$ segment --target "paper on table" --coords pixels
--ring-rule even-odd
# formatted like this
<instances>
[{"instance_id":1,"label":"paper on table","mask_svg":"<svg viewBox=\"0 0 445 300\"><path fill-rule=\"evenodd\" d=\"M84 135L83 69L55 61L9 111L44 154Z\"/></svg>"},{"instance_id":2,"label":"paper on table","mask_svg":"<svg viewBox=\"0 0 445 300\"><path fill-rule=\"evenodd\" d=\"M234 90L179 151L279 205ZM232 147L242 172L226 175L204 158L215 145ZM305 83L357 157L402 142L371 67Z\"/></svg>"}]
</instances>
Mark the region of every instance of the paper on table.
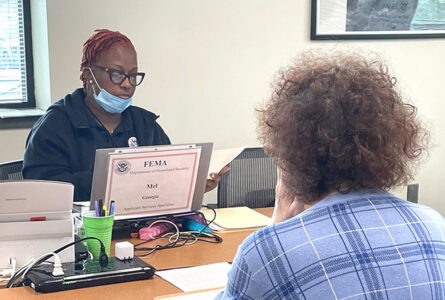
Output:
<instances>
[{"instance_id":1,"label":"paper on table","mask_svg":"<svg viewBox=\"0 0 445 300\"><path fill-rule=\"evenodd\" d=\"M254 210L244 206L245 207L240 207L220 208L216 209L216 218L213 222L221 228L219 230L236 229L245 229L250 228L261 227L266 226L270 224L271 220L270 218ZM209 221L214 217L213 210L202 208L204 209L199 210L204 214L205 218ZM213 227L211 223L210 227L213 229L218 230L217 227Z\"/></svg>"},{"instance_id":2,"label":"paper on table","mask_svg":"<svg viewBox=\"0 0 445 300\"><path fill-rule=\"evenodd\" d=\"M179 293L170 295L155 297L154 299L175 300L204 300L213 299L220 293L225 289L223 288L215 288L217 289L212 289L208 290L208 289L200 291L189 292L185 293Z\"/></svg>"},{"instance_id":3,"label":"paper on table","mask_svg":"<svg viewBox=\"0 0 445 300\"><path fill-rule=\"evenodd\" d=\"M230 148L226 149L214 150L212 153L212 155L209 168L209 174L212 173L219 173L221 170L223 168L241 153L246 147L239 147L235 148Z\"/></svg>"},{"instance_id":4,"label":"paper on table","mask_svg":"<svg viewBox=\"0 0 445 300\"><path fill-rule=\"evenodd\" d=\"M227 274L231 267L230 263L218 263L185 268L157 271L156 274L185 292L187 292L205 289L216 288L225 286L227 282ZM208 275L212 273L212 277Z\"/></svg>"}]
</instances>

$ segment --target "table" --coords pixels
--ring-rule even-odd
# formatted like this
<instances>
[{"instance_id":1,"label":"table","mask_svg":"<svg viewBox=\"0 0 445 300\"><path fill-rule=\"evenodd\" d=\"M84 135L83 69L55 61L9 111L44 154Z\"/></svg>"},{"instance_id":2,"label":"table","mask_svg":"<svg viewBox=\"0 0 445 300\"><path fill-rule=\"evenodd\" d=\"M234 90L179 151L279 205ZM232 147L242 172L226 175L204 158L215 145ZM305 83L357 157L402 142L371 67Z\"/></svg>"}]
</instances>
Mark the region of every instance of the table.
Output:
<instances>
[{"instance_id":1,"label":"table","mask_svg":"<svg viewBox=\"0 0 445 300\"><path fill-rule=\"evenodd\" d=\"M84 299L88 300L109 299L152 299L157 296L178 293L182 291L163 279L155 275L152 279L100 286L72 290L52 293L36 293L31 287L21 287L9 289L0 289L0 299L4 300L39 299L57 299L63 300ZM223 242L218 244L199 242L193 245L159 251L157 251L142 259L159 270L174 268L194 266L222 262L232 262L238 247L245 238L256 230L244 230L242 231L226 232L217 234L223 238ZM255 210L265 215L271 216L273 207L261 208ZM129 239L117 239L112 242L113 246L110 248L114 249L114 243ZM130 239L129 241L135 244L142 241L138 239ZM150 242L153 247L156 242ZM113 249L110 254L114 256Z\"/></svg>"}]
</instances>

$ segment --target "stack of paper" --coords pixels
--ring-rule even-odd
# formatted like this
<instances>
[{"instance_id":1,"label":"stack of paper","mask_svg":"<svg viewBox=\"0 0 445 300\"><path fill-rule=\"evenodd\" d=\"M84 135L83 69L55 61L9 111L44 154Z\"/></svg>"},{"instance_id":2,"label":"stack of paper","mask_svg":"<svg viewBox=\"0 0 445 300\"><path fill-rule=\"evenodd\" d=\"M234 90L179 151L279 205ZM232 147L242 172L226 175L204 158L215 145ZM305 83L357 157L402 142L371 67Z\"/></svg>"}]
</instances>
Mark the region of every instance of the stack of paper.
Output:
<instances>
[{"instance_id":1,"label":"stack of paper","mask_svg":"<svg viewBox=\"0 0 445 300\"><path fill-rule=\"evenodd\" d=\"M156 274L185 292L207 289L222 288L226 285L227 279L227 274L231 267L229 263L225 262L223 263L217 263L192 267L157 271ZM208 275L212 273L212 277Z\"/></svg>"},{"instance_id":2,"label":"stack of paper","mask_svg":"<svg viewBox=\"0 0 445 300\"><path fill-rule=\"evenodd\" d=\"M235 230L257 228L266 226L271 223L271 218L268 217L254 210L247 207L231 207L229 208L222 208L216 209L216 218L212 224L211 222L210 228L214 230L220 231ZM204 215L207 220L210 221L214 218L214 214L212 210L203 208L201 211Z\"/></svg>"}]
</instances>

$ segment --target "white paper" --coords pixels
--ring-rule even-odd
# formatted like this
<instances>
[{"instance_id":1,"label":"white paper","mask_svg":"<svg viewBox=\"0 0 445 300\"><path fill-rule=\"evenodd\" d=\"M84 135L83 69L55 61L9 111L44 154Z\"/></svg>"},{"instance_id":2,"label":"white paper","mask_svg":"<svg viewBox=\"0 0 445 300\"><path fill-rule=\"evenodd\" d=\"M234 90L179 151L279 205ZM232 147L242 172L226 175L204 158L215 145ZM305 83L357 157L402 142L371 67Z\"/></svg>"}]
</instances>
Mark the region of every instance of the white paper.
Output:
<instances>
[{"instance_id":1,"label":"white paper","mask_svg":"<svg viewBox=\"0 0 445 300\"><path fill-rule=\"evenodd\" d=\"M220 231L224 230L235 229L245 229L250 228L263 227L269 225L272 219L250 208L246 207L229 207L227 208L221 208L215 209L216 217L214 221L210 225L211 229ZM200 211L202 212L207 220L210 221L214 218L214 213L211 209L202 208Z\"/></svg>"},{"instance_id":2,"label":"white paper","mask_svg":"<svg viewBox=\"0 0 445 300\"><path fill-rule=\"evenodd\" d=\"M227 281L227 274L231 267L231 264L226 262L222 263L218 263L185 268L157 271L156 274L185 292L222 287L226 285Z\"/></svg>"},{"instance_id":3,"label":"white paper","mask_svg":"<svg viewBox=\"0 0 445 300\"><path fill-rule=\"evenodd\" d=\"M76 205L82 207L90 207L90 202L84 201L75 201L74 200L73 205Z\"/></svg>"},{"instance_id":4,"label":"white paper","mask_svg":"<svg viewBox=\"0 0 445 300\"><path fill-rule=\"evenodd\" d=\"M221 170L223 168L226 166L243 151L246 147L244 145L243 147L215 150L213 151L210 163L209 170L209 174L214 173L218 174Z\"/></svg>"},{"instance_id":5,"label":"white paper","mask_svg":"<svg viewBox=\"0 0 445 300\"><path fill-rule=\"evenodd\" d=\"M220 293L225 289L223 288L219 288L221 289L216 289L208 291L196 292L196 293L180 295L169 297L160 297L164 300L206 300L213 299Z\"/></svg>"}]
</instances>

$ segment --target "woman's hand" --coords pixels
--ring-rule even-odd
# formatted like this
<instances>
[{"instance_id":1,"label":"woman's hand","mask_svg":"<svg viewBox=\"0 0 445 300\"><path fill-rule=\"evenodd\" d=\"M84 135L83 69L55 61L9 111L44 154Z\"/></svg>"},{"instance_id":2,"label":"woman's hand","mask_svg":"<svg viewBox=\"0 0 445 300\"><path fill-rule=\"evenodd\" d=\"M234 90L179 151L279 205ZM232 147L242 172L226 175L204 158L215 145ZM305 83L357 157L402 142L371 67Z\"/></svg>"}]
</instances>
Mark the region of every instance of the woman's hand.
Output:
<instances>
[{"instance_id":1,"label":"woman's hand","mask_svg":"<svg viewBox=\"0 0 445 300\"><path fill-rule=\"evenodd\" d=\"M205 192L207 192L213 190L218 184L221 179L221 175L229 171L231 169L227 166L220 170L218 174L214 173L211 173L210 175L210 179L207 179L205 190Z\"/></svg>"},{"instance_id":2,"label":"woman's hand","mask_svg":"<svg viewBox=\"0 0 445 300\"><path fill-rule=\"evenodd\" d=\"M272 217L272 225L289 219L295 216L300 213L304 210L304 204L300 202L296 199L295 195L289 193L287 189L282 182L283 171L279 168L277 168L277 182L275 192L276 192L274 209Z\"/></svg>"}]
</instances>

